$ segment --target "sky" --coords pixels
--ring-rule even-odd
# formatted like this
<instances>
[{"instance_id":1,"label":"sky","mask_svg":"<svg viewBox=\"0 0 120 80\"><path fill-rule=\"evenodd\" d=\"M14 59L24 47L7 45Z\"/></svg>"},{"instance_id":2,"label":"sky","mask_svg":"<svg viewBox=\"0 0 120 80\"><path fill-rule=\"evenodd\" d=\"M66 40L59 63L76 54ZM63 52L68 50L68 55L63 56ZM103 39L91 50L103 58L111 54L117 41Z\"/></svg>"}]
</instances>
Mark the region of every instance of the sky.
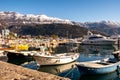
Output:
<instances>
[{"instance_id":1,"label":"sky","mask_svg":"<svg viewBox=\"0 0 120 80\"><path fill-rule=\"evenodd\" d=\"M67 19L72 21L81 22L92 22L105 20L114 21L120 21L120 0L0 0L0 11L11 11L18 12L24 14L44 14L51 17L55 17L63 19Z\"/></svg>"}]
</instances>

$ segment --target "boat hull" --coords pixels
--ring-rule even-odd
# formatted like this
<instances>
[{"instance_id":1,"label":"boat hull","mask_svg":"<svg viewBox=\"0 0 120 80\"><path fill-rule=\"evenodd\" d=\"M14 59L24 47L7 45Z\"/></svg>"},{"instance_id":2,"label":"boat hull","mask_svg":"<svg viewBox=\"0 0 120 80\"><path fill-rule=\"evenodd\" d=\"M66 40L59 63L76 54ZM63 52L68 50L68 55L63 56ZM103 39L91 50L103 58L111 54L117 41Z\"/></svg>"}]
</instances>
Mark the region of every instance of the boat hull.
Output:
<instances>
[{"instance_id":1,"label":"boat hull","mask_svg":"<svg viewBox=\"0 0 120 80\"><path fill-rule=\"evenodd\" d=\"M118 69L120 64L120 61L116 61L116 59L106 58L106 59L91 61L85 62L81 62L77 64L76 65L78 69L81 74L103 74L110 73Z\"/></svg>"},{"instance_id":2,"label":"boat hull","mask_svg":"<svg viewBox=\"0 0 120 80\"><path fill-rule=\"evenodd\" d=\"M40 66L44 65L42 66L47 65L59 65L69 63L75 61L79 56L78 52L77 54L75 54L71 56L41 56L43 55L39 56L41 55L37 56L34 56L34 58L36 61L38 66Z\"/></svg>"},{"instance_id":3,"label":"boat hull","mask_svg":"<svg viewBox=\"0 0 120 80\"><path fill-rule=\"evenodd\" d=\"M26 57L30 57L31 55L30 56L31 52L29 51L22 51L10 50L5 50L7 51L3 51L7 54L9 60L10 59L18 59L19 57L19 59L23 58L24 59Z\"/></svg>"},{"instance_id":4,"label":"boat hull","mask_svg":"<svg viewBox=\"0 0 120 80\"><path fill-rule=\"evenodd\" d=\"M117 71L117 65L115 65L113 66L105 67L101 68L92 68L80 66L77 66L81 74L104 74L114 72L116 69Z\"/></svg>"}]
</instances>

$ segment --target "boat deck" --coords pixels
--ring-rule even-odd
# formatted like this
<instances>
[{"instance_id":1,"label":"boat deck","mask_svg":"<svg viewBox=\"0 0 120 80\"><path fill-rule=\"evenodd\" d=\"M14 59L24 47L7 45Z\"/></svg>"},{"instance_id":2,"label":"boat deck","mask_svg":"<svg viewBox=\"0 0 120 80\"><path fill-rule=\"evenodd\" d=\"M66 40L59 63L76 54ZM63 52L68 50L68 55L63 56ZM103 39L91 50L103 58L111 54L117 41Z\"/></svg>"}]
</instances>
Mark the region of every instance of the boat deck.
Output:
<instances>
[{"instance_id":1,"label":"boat deck","mask_svg":"<svg viewBox=\"0 0 120 80\"><path fill-rule=\"evenodd\" d=\"M107 65L114 64L112 63L106 63L102 62L94 63L90 62L92 63L88 62L85 62L78 64L84 66L88 67L92 67L96 68L105 67Z\"/></svg>"}]
</instances>

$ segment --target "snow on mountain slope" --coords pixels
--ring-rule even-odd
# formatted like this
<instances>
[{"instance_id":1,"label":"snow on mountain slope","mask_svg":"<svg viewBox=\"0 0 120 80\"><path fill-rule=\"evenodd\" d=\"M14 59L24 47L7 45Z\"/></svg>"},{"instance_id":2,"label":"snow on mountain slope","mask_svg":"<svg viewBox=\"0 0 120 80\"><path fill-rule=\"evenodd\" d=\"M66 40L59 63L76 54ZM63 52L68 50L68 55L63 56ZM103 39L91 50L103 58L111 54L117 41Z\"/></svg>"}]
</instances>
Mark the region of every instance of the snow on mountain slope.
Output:
<instances>
[{"instance_id":1,"label":"snow on mountain slope","mask_svg":"<svg viewBox=\"0 0 120 80\"><path fill-rule=\"evenodd\" d=\"M68 24L73 24L72 21L68 20L65 20L53 17L49 17L45 15L40 15L28 14L24 15L26 14L22 14L14 12L0 12L0 20L7 20L14 21L18 21L18 20L24 23L32 23L45 24L57 23Z\"/></svg>"},{"instance_id":2,"label":"snow on mountain slope","mask_svg":"<svg viewBox=\"0 0 120 80\"><path fill-rule=\"evenodd\" d=\"M120 22L112 21L102 21L98 22L86 22L83 24L89 28L90 27L104 27L115 28L119 28L120 26Z\"/></svg>"}]
</instances>

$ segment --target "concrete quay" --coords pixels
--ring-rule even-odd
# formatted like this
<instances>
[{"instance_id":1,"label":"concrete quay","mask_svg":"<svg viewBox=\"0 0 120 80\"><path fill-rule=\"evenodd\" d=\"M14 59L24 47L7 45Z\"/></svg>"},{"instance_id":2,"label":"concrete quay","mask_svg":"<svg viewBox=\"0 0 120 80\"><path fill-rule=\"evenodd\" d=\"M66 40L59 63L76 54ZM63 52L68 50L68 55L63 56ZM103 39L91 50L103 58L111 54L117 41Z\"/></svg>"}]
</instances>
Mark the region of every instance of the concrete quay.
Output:
<instances>
[{"instance_id":1,"label":"concrete quay","mask_svg":"<svg viewBox=\"0 0 120 80\"><path fill-rule=\"evenodd\" d=\"M0 61L0 80L69 80L71 79L61 77L51 74L43 72L40 72L38 71L25 68L23 68L23 67L8 63Z\"/></svg>"}]
</instances>

